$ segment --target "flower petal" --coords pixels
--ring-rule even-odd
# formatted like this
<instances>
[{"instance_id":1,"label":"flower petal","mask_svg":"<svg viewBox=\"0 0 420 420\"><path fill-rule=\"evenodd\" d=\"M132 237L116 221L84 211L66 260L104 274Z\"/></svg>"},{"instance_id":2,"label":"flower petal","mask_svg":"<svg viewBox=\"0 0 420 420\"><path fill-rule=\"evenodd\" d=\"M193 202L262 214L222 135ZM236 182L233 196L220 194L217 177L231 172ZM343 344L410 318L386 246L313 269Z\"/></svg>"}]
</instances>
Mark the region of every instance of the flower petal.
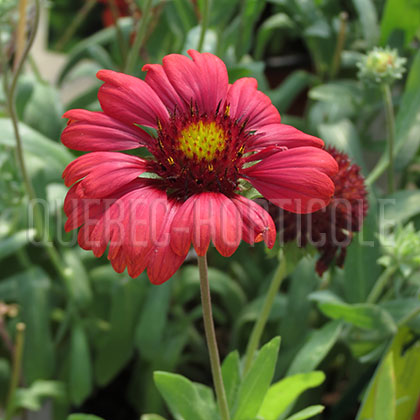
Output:
<instances>
[{"instance_id":1,"label":"flower petal","mask_svg":"<svg viewBox=\"0 0 420 420\"><path fill-rule=\"evenodd\" d=\"M336 174L338 169L335 159L328 153L321 149L310 147L301 147L275 153L252 166L241 171L255 188L274 204L289 211L296 213L310 213L325 207L329 202L334 192L334 184L330 177Z\"/></svg>"},{"instance_id":2,"label":"flower petal","mask_svg":"<svg viewBox=\"0 0 420 420\"><path fill-rule=\"evenodd\" d=\"M171 244L173 251L179 255L184 255L192 243L198 255L203 256L207 252L211 239L221 255L226 256L232 255L239 245L241 239L242 225L242 220L236 207L232 201L223 194L211 192L205 192L191 196L186 202L182 204L174 218L171 229Z\"/></svg>"},{"instance_id":3,"label":"flower petal","mask_svg":"<svg viewBox=\"0 0 420 420\"><path fill-rule=\"evenodd\" d=\"M143 71L147 71L145 81L158 95L170 113L174 113L175 109L179 109L182 112L187 112L189 104L187 105L177 92L170 82L166 74L162 65L158 64L146 64L142 69Z\"/></svg>"},{"instance_id":4,"label":"flower petal","mask_svg":"<svg viewBox=\"0 0 420 420\"><path fill-rule=\"evenodd\" d=\"M63 177L67 186L71 185L82 178L84 178L80 183L78 193L80 197L98 198L108 196L123 186L129 183L147 170L147 162L141 158L123 153L109 152L91 152L76 159L67 166L63 173Z\"/></svg>"},{"instance_id":5,"label":"flower petal","mask_svg":"<svg viewBox=\"0 0 420 420\"><path fill-rule=\"evenodd\" d=\"M289 125L283 124L270 124L263 127L254 135L250 137L245 150L250 151L262 149L268 147L276 146L290 148L309 146L322 148L324 146L324 142L315 136L309 135Z\"/></svg>"},{"instance_id":6,"label":"flower petal","mask_svg":"<svg viewBox=\"0 0 420 420\"><path fill-rule=\"evenodd\" d=\"M227 95L227 103L230 107L229 112L230 117L234 119L243 122L247 121L246 130L259 130L264 126L271 124L280 124L281 118L277 110L271 102L270 98L263 93L257 90L257 81L253 78L242 78L230 85Z\"/></svg>"},{"instance_id":7,"label":"flower petal","mask_svg":"<svg viewBox=\"0 0 420 420\"><path fill-rule=\"evenodd\" d=\"M185 259L188 252L188 250L182 255L175 254L170 245L170 231L172 222L180 206L177 201L168 201L169 209L165 217L162 230L157 242L148 255L147 272L150 281L154 284L162 284L174 275Z\"/></svg>"},{"instance_id":8,"label":"flower petal","mask_svg":"<svg viewBox=\"0 0 420 420\"><path fill-rule=\"evenodd\" d=\"M80 151L116 151L134 149L143 146L147 146L156 140L143 130L133 125L128 125L109 116L102 112L94 112L83 110L75 109L66 112L62 117L70 119L68 125L64 130L61 136L61 140L64 145L69 148Z\"/></svg>"},{"instance_id":9,"label":"flower petal","mask_svg":"<svg viewBox=\"0 0 420 420\"><path fill-rule=\"evenodd\" d=\"M236 206L242 218L242 239L251 245L255 243L263 240L270 249L274 246L276 238L276 231L274 223L271 217L267 211L255 202L245 197L238 195L236 195L232 200Z\"/></svg>"},{"instance_id":10,"label":"flower petal","mask_svg":"<svg viewBox=\"0 0 420 420\"><path fill-rule=\"evenodd\" d=\"M208 53L201 53L189 49L188 54L192 57L192 61L183 55L175 54L166 55L163 59L163 68L169 80L179 95L185 102L187 106L193 106L197 105L200 113L206 113L210 114L215 112L220 102L225 99L228 87L228 76L225 64L215 55Z\"/></svg>"},{"instance_id":11,"label":"flower petal","mask_svg":"<svg viewBox=\"0 0 420 420\"><path fill-rule=\"evenodd\" d=\"M158 124L158 120L162 121L167 121L169 117L167 110L157 94L147 83L138 78L109 70L102 70L97 73L97 77L105 82L100 88L98 94L98 98L102 108L106 114L130 125L135 124L143 125L157 128Z\"/></svg>"}]
</instances>

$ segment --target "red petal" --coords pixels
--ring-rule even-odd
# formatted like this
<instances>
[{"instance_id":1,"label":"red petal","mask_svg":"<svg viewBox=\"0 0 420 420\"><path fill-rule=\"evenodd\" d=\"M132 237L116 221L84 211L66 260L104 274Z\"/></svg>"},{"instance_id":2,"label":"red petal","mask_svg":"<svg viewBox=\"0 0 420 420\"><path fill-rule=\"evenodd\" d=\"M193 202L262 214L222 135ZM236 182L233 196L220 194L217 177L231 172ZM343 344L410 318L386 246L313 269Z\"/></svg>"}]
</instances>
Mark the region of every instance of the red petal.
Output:
<instances>
[{"instance_id":1,"label":"red petal","mask_svg":"<svg viewBox=\"0 0 420 420\"><path fill-rule=\"evenodd\" d=\"M271 124L263 127L253 136L250 137L246 147L247 151L262 149L268 147L274 146L287 147L287 149L305 146L310 146L322 148L324 144L322 140L314 136L305 133L291 126L284 124Z\"/></svg>"},{"instance_id":2,"label":"red petal","mask_svg":"<svg viewBox=\"0 0 420 420\"><path fill-rule=\"evenodd\" d=\"M227 95L227 102L230 107L230 117L236 120L247 121L246 129L250 130L259 130L264 126L271 124L280 124L280 115L268 96L257 90L257 81L252 78L241 78L232 85L230 85Z\"/></svg>"},{"instance_id":3,"label":"red petal","mask_svg":"<svg viewBox=\"0 0 420 420\"><path fill-rule=\"evenodd\" d=\"M162 101L169 111L173 113L176 108L182 112L186 112L188 107L186 104L178 94L175 89L170 82L164 70L162 65L156 64L146 64L142 69L143 71L147 71L145 81L158 95Z\"/></svg>"},{"instance_id":4,"label":"red petal","mask_svg":"<svg viewBox=\"0 0 420 420\"><path fill-rule=\"evenodd\" d=\"M276 153L256 164L242 171L245 176L258 191L274 204L289 211L297 213L311 213L325 207L329 202L334 192L334 184L330 178L338 171L337 162L330 154L321 149L310 147L300 147Z\"/></svg>"},{"instance_id":5,"label":"red petal","mask_svg":"<svg viewBox=\"0 0 420 420\"><path fill-rule=\"evenodd\" d=\"M163 68L170 82L180 96L188 106L197 104L198 108L201 113L206 113L211 114L215 112L219 103L225 99L228 87L228 76L225 64L219 58L212 54L208 53L200 53L193 50L187 51L193 60L189 59L183 55L173 54L168 55L163 58Z\"/></svg>"},{"instance_id":6,"label":"red petal","mask_svg":"<svg viewBox=\"0 0 420 420\"><path fill-rule=\"evenodd\" d=\"M98 98L102 108L106 114L128 124L138 124L157 128L157 121L167 121L169 116L167 110L158 96L152 88L142 80L138 78L109 70L102 70L97 73L97 77L105 82L98 91Z\"/></svg>"},{"instance_id":7,"label":"red petal","mask_svg":"<svg viewBox=\"0 0 420 420\"><path fill-rule=\"evenodd\" d=\"M237 194L232 201L236 206L242 218L242 239L246 242L252 245L257 242L264 240L266 244L270 249L274 246L276 238L276 231L274 223L268 212L255 202Z\"/></svg>"},{"instance_id":8,"label":"red petal","mask_svg":"<svg viewBox=\"0 0 420 420\"><path fill-rule=\"evenodd\" d=\"M146 146L155 141L152 137L143 130L133 125L128 125L109 116L102 112L94 112L83 110L75 109L66 112L63 117L69 119L69 124L64 130L61 136L61 140L64 145L72 149L82 151L116 151L134 149L142 146Z\"/></svg>"}]
</instances>

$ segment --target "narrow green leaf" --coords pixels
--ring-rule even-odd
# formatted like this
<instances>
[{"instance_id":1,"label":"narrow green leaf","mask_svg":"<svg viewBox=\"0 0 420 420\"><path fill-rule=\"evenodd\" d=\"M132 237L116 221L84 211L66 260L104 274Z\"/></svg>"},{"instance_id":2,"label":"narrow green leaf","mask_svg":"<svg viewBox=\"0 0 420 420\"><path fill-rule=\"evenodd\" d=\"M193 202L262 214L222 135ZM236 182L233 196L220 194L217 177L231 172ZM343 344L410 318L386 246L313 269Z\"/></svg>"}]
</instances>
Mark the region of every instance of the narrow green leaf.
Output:
<instances>
[{"instance_id":1,"label":"narrow green leaf","mask_svg":"<svg viewBox=\"0 0 420 420\"><path fill-rule=\"evenodd\" d=\"M167 314L168 314L172 283L168 282L157 287L153 286L149 287L148 295L141 313L139 322L136 328L135 337L136 346L139 350L141 355L152 362L156 357L156 350L161 346L162 338L167 320ZM153 328L149 327L153 324Z\"/></svg>"},{"instance_id":2,"label":"narrow green leaf","mask_svg":"<svg viewBox=\"0 0 420 420\"><path fill-rule=\"evenodd\" d=\"M270 387L265 397L262 405L259 411L258 415L266 420L277 420L280 415L284 413L287 408L291 406L302 393L308 389L319 386L325 379L325 373L318 371L313 372L304 373L286 377Z\"/></svg>"},{"instance_id":3,"label":"narrow green leaf","mask_svg":"<svg viewBox=\"0 0 420 420\"><path fill-rule=\"evenodd\" d=\"M181 375L158 371L154 373L154 381L159 391L166 402L171 412L177 420L212 420L208 413L205 409L206 405L201 398L193 383Z\"/></svg>"},{"instance_id":4,"label":"narrow green leaf","mask_svg":"<svg viewBox=\"0 0 420 420\"><path fill-rule=\"evenodd\" d=\"M73 326L71 337L70 350L70 366L69 389L71 402L78 406L87 398L92 390L93 381L92 380L92 367L89 346L86 334L80 322L76 322Z\"/></svg>"},{"instance_id":5,"label":"narrow green leaf","mask_svg":"<svg viewBox=\"0 0 420 420\"><path fill-rule=\"evenodd\" d=\"M35 267L24 272L18 277L18 299L21 309L21 320L26 324L23 366L23 370L26 381L30 384L37 379L46 379L51 377L53 371L54 359L53 344L51 334L49 296L51 284L49 278L45 272L39 268Z\"/></svg>"},{"instance_id":6,"label":"narrow green leaf","mask_svg":"<svg viewBox=\"0 0 420 420\"><path fill-rule=\"evenodd\" d=\"M97 353L94 363L95 376L99 385L104 385L110 382L115 376L125 365L129 360L133 353L134 347L134 336L135 326L140 308L141 297L143 296L145 281L144 276L136 279L130 279L117 284L112 292L112 298L110 320L110 330L105 333L104 339L99 342Z\"/></svg>"},{"instance_id":7,"label":"narrow green leaf","mask_svg":"<svg viewBox=\"0 0 420 420\"><path fill-rule=\"evenodd\" d=\"M18 232L14 233L10 236L5 238L0 238L0 260L14 253L32 241L35 235L35 229L28 229L26 230L22 230Z\"/></svg>"},{"instance_id":8,"label":"narrow green leaf","mask_svg":"<svg viewBox=\"0 0 420 420\"><path fill-rule=\"evenodd\" d=\"M165 418L159 415L155 414L145 414L141 416L140 420L166 420Z\"/></svg>"},{"instance_id":9,"label":"narrow green leaf","mask_svg":"<svg viewBox=\"0 0 420 420\"><path fill-rule=\"evenodd\" d=\"M316 368L325 357L338 339L342 328L341 322L337 321L332 321L323 326L322 328L313 332L307 341L297 354L289 368L287 374L289 376L298 373L309 372Z\"/></svg>"},{"instance_id":10,"label":"narrow green leaf","mask_svg":"<svg viewBox=\"0 0 420 420\"><path fill-rule=\"evenodd\" d=\"M378 19L376 9L374 3L370 0L353 0L353 3L357 11L362 28L363 34L368 48L374 47L377 43L379 36L379 32Z\"/></svg>"},{"instance_id":11,"label":"narrow green leaf","mask_svg":"<svg viewBox=\"0 0 420 420\"><path fill-rule=\"evenodd\" d=\"M234 410L233 420L243 420L255 418L262 404L273 377L279 349L280 345L280 337L275 337L268 343L261 348L252 364L250 369L244 378L239 388L236 406Z\"/></svg>"},{"instance_id":12,"label":"narrow green leaf","mask_svg":"<svg viewBox=\"0 0 420 420\"><path fill-rule=\"evenodd\" d=\"M413 217L420 213L420 206L418 205L420 200L420 190L402 190L394 193L394 194L386 196L383 202L383 207L384 215L383 220L392 224L396 225L400 223L404 223Z\"/></svg>"},{"instance_id":13,"label":"narrow green leaf","mask_svg":"<svg viewBox=\"0 0 420 420\"><path fill-rule=\"evenodd\" d=\"M333 319L339 319L349 323L360 328L371 330L377 329L383 332L391 333L395 333L397 329L395 323L389 313L378 306L370 304L355 304L351 305L340 302L326 302L318 304L320 309L326 316L328 316Z\"/></svg>"},{"instance_id":14,"label":"narrow green leaf","mask_svg":"<svg viewBox=\"0 0 420 420\"><path fill-rule=\"evenodd\" d=\"M389 37L394 30L403 30L405 37L405 45L408 45L419 30L420 14L420 8L416 1L408 0L387 0L382 17L381 26L381 36L380 40L382 45L387 45Z\"/></svg>"},{"instance_id":15,"label":"narrow green leaf","mask_svg":"<svg viewBox=\"0 0 420 420\"><path fill-rule=\"evenodd\" d=\"M65 166L73 159L73 155L62 145L49 139L43 135L24 124L20 122L19 128L22 139L24 150L38 157L42 158L46 165L56 169L60 174ZM0 118L0 131L2 134L0 137L0 145L3 145L14 148L16 145L15 137L11 121L6 118Z\"/></svg>"},{"instance_id":16,"label":"narrow green leaf","mask_svg":"<svg viewBox=\"0 0 420 420\"><path fill-rule=\"evenodd\" d=\"M315 406L310 406L287 418L287 420L304 420L310 418L323 412L325 407L320 405L313 405Z\"/></svg>"},{"instance_id":17,"label":"narrow green leaf","mask_svg":"<svg viewBox=\"0 0 420 420\"><path fill-rule=\"evenodd\" d=\"M221 368L222 370L222 375L229 407L233 407L234 405L240 381L240 359L238 351L232 351L224 360Z\"/></svg>"},{"instance_id":18,"label":"narrow green leaf","mask_svg":"<svg viewBox=\"0 0 420 420\"><path fill-rule=\"evenodd\" d=\"M396 405L395 376L393 364L393 357L391 352L386 357L381 367L381 371L378 378L377 386L374 398L375 400L373 420L395 420L395 415Z\"/></svg>"},{"instance_id":19,"label":"narrow green leaf","mask_svg":"<svg viewBox=\"0 0 420 420\"><path fill-rule=\"evenodd\" d=\"M86 414L82 414L76 413L78 414L72 414L69 416L68 416L67 420L105 420L102 418L94 415Z\"/></svg>"}]
</instances>

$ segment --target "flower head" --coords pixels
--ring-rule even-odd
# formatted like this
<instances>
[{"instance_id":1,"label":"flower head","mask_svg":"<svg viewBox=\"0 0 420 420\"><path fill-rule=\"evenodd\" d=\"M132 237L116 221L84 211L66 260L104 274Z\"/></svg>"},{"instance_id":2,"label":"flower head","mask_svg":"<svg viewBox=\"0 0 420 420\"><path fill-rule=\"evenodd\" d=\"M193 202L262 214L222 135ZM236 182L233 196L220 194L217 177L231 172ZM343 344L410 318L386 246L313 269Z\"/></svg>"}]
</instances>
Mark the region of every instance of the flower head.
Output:
<instances>
[{"instance_id":1,"label":"flower head","mask_svg":"<svg viewBox=\"0 0 420 420\"><path fill-rule=\"evenodd\" d=\"M388 48L374 47L367 55L363 56L362 60L358 63L359 71L358 75L361 80L366 82L369 84L391 84L397 79L401 79L405 70L404 66L406 59L398 56L397 50Z\"/></svg>"},{"instance_id":2,"label":"flower head","mask_svg":"<svg viewBox=\"0 0 420 420\"><path fill-rule=\"evenodd\" d=\"M232 256L242 239L251 244L264 240L270 248L275 242L275 226L269 214L257 204L241 195L240 179L244 179L270 201L289 211L303 213L314 211L327 205L335 189L331 177L337 172L337 163L322 147L323 141L280 122L280 115L267 96L258 91L256 79L243 78L229 85L226 67L220 59L212 54L189 51L192 61L185 56L174 54L165 57L162 65L150 64L143 67L147 72L145 80L108 70L98 71L98 78L104 82L97 95L103 112L72 110L63 115L70 120L62 135L62 142L72 149L91 152L70 163L63 173L66 185L71 186L63 207L68 218L64 229L69 230L81 227L77 239L82 248L92 250L96 256L103 255L109 243L108 258L116 271L121 272L127 267L129 275L136 277L146 268L152 283L162 283L172 276L184 260L192 243L198 255L205 255L211 241L223 256ZM139 147L146 158L134 154ZM132 149L130 154L120 152Z\"/></svg>"},{"instance_id":3,"label":"flower head","mask_svg":"<svg viewBox=\"0 0 420 420\"><path fill-rule=\"evenodd\" d=\"M280 241L284 243L297 240L299 246L304 247L311 243L321 254L316 266L316 271L321 276L327 269L337 254L336 265L342 267L345 259L347 246L351 243L354 232L359 231L362 225L368 209L367 192L364 184L364 180L360 173L360 169L356 164L352 164L348 156L344 153L339 152L334 148L330 147L326 149L334 158L338 165L338 173L332 177L335 187L334 196L328 206L318 211L303 217L287 211L281 211L270 205L269 212L273 217L279 230Z\"/></svg>"}]
</instances>

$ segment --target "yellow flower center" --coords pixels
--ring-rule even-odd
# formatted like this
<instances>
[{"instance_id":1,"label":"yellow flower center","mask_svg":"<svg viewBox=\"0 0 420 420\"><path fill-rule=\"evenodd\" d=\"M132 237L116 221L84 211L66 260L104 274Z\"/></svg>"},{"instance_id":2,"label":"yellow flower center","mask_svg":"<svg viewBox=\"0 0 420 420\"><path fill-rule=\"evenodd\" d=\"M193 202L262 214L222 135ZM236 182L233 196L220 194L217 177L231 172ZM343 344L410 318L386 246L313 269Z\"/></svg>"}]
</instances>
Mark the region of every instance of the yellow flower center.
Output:
<instances>
[{"instance_id":1,"label":"yellow flower center","mask_svg":"<svg viewBox=\"0 0 420 420\"><path fill-rule=\"evenodd\" d=\"M190 124L182 130L178 139L178 149L182 151L187 158L191 159L204 160L210 162L219 156L223 151L225 149L228 138L223 128L215 122L208 122L199 121Z\"/></svg>"}]
</instances>

